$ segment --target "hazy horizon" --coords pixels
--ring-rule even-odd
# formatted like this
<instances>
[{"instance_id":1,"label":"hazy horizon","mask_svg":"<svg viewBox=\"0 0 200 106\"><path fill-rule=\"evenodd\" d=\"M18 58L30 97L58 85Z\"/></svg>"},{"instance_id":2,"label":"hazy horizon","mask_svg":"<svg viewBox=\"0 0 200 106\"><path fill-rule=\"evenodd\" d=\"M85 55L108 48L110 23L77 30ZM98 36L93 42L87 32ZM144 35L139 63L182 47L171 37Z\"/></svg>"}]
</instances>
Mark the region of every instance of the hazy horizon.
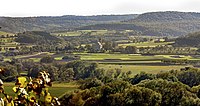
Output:
<instances>
[{"instance_id":1,"label":"hazy horizon","mask_svg":"<svg viewBox=\"0 0 200 106\"><path fill-rule=\"evenodd\" d=\"M188 11L187 12L185 11L148 11L148 12L133 14L135 13L131 14L126 13L128 14L124 13L125 14L104 14L90 15L76 15L70 14L56 15L48 15L44 16L46 15L31 16L0 16L1 17L12 17L14 18L17 17L15 18L20 17L18 18L22 17L20 18L27 17L54 17L69 16L109 16L114 15L112 16L117 15L115 16L120 15L138 15L146 13L155 12L183 12L187 13L188 12L200 13L200 12Z\"/></svg>"},{"instance_id":2,"label":"hazy horizon","mask_svg":"<svg viewBox=\"0 0 200 106\"><path fill-rule=\"evenodd\" d=\"M103 0L99 1L95 0L56 0L24 0L3 0L5 1L1 1L2 6L1 4L0 11L0 16L11 17L27 17L48 16L56 16L71 15L82 16L103 15L114 15L135 14L140 14L148 12L166 11L170 11L191 12L200 12L200 6L199 8L200 1L196 0Z\"/></svg>"}]
</instances>

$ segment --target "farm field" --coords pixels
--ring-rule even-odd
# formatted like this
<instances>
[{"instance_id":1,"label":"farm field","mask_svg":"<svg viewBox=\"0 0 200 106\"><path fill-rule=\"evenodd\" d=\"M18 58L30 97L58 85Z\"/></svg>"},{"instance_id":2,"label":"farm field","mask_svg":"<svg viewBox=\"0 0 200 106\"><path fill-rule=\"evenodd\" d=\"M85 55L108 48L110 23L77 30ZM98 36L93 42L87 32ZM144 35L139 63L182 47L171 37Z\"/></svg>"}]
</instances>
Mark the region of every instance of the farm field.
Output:
<instances>
[{"instance_id":1,"label":"farm field","mask_svg":"<svg viewBox=\"0 0 200 106\"><path fill-rule=\"evenodd\" d=\"M81 60L98 60L113 59L128 60L152 60L161 59L164 57L160 56L143 56L139 54L108 54L100 53L97 53L93 54L81 54L80 57L81 55Z\"/></svg>"},{"instance_id":2,"label":"farm field","mask_svg":"<svg viewBox=\"0 0 200 106\"><path fill-rule=\"evenodd\" d=\"M15 56L16 59L29 59L34 61L35 62L39 62L42 57L45 56L52 55L55 53L45 52L40 52L36 53L27 55L21 55ZM10 61L13 57L11 56L7 56L9 57L4 58L4 61Z\"/></svg>"},{"instance_id":3,"label":"farm field","mask_svg":"<svg viewBox=\"0 0 200 106\"><path fill-rule=\"evenodd\" d=\"M51 93L52 96L59 97L66 93L67 92L73 91L73 90L77 89L78 85L71 83L53 83L52 87L50 87L48 88L50 93ZM8 82L10 83L6 82L4 84L5 91L8 95L13 96L15 96L15 94L12 89L14 86L15 85L14 82Z\"/></svg>"},{"instance_id":4,"label":"farm field","mask_svg":"<svg viewBox=\"0 0 200 106\"><path fill-rule=\"evenodd\" d=\"M0 35L7 35L8 34L9 35L13 33L3 32L5 31L0 31Z\"/></svg>"},{"instance_id":5,"label":"farm field","mask_svg":"<svg viewBox=\"0 0 200 106\"><path fill-rule=\"evenodd\" d=\"M111 59L112 61L112 59L128 61L132 60L133 61L154 61L164 59L181 59L194 60L192 59L200 60L200 58L195 58L189 55L149 55L133 54L113 54L97 53L90 53L76 54L75 52L75 55L77 55L81 56L81 60L107 60Z\"/></svg>"},{"instance_id":6,"label":"farm field","mask_svg":"<svg viewBox=\"0 0 200 106\"><path fill-rule=\"evenodd\" d=\"M173 70L178 70L182 68L187 67L186 65L178 65L162 66L157 66L141 65L117 65L105 64L101 64L100 63L99 68L104 68L102 69L108 70L121 69L123 71L130 71L132 72L132 76L133 76L141 72L143 72L155 74L160 72Z\"/></svg>"},{"instance_id":7,"label":"farm field","mask_svg":"<svg viewBox=\"0 0 200 106\"><path fill-rule=\"evenodd\" d=\"M191 56L189 55L185 56L187 55L154 55L156 56L160 56L164 58L171 59L186 59L190 60L191 59L195 59Z\"/></svg>"}]
</instances>

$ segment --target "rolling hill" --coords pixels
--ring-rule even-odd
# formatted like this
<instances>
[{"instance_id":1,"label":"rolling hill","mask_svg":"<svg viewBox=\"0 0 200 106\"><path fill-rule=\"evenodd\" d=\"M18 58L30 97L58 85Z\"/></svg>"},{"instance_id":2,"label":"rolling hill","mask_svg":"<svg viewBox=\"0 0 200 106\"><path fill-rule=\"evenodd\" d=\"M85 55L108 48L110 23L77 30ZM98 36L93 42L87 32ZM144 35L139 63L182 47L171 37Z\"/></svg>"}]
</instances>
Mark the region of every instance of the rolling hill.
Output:
<instances>
[{"instance_id":1,"label":"rolling hill","mask_svg":"<svg viewBox=\"0 0 200 106\"><path fill-rule=\"evenodd\" d=\"M200 42L199 44L200 40L200 32L193 32L195 33L191 33L185 36L177 38L174 45L176 46L180 46L184 47L182 46L189 47L187 46L192 47L198 47L199 49L200 45Z\"/></svg>"},{"instance_id":2,"label":"rolling hill","mask_svg":"<svg viewBox=\"0 0 200 106\"><path fill-rule=\"evenodd\" d=\"M200 13L188 12L180 12L172 11L169 11L165 12L151 12L142 14L133 19L122 21L119 23L115 23L113 26L113 23L105 24L100 24L88 26L80 28L81 29L104 29L117 30L121 29L122 30L126 29L130 30L134 30L144 35L159 36L180 36L185 35L189 33L198 31L200 28ZM103 27L98 27L101 26ZM116 26L118 27L113 27Z\"/></svg>"},{"instance_id":3,"label":"rolling hill","mask_svg":"<svg viewBox=\"0 0 200 106\"><path fill-rule=\"evenodd\" d=\"M1 31L14 32L35 31L46 31L50 32L55 31L64 31L74 29L96 30L105 30L103 29L112 30L133 30L138 33L142 35L159 36L181 36L185 35L189 33L195 32L200 30L200 13L190 12L181 12L171 11L168 11L164 12L151 12L138 15L133 14L131 15L110 15L88 16L75 16L69 15L65 16L47 17L26 17L20 18L4 17L0 17L0 27L2 27Z\"/></svg>"},{"instance_id":4,"label":"rolling hill","mask_svg":"<svg viewBox=\"0 0 200 106\"><path fill-rule=\"evenodd\" d=\"M183 12L171 11L167 11L165 12L151 12L145 13L140 15L134 19L128 20L128 22L170 22L168 21L172 22L175 21L173 22L180 21L185 21L190 20L188 21L195 20L199 20L200 18L200 13L190 12Z\"/></svg>"},{"instance_id":5,"label":"rolling hill","mask_svg":"<svg viewBox=\"0 0 200 106\"><path fill-rule=\"evenodd\" d=\"M125 20L129 20L134 18L138 15L132 14L130 15L107 15L89 16L74 16L72 15L60 16L36 17L0 17L0 23L1 31L14 32L35 31L58 31L67 30L78 27L82 26L91 25L102 23L119 22Z\"/></svg>"},{"instance_id":6,"label":"rolling hill","mask_svg":"<svg viewBox=\"0 0 200 106\"><path fill-rule=\"evenodd\" d=\"M161 35L167 36L171 35L174 36L179 36L186 35L186 34L194 32L199 31L200 27L200 13L188 12L180 12L169 11L165 12L158 12L146 13L142 14L134 19L132 19L126 22L136 24L141 26L145 26L148 30L154 32L158 32L160 36Z\"/></svg>"}]
</instances>

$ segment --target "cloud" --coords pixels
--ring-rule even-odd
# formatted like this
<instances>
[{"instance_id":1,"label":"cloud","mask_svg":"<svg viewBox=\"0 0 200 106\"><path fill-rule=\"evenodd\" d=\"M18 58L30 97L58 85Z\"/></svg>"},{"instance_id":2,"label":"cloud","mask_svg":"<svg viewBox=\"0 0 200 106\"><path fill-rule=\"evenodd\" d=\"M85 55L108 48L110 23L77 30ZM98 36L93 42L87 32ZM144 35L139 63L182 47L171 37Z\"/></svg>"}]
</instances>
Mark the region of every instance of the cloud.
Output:
<instances>
[{"instance_id":1,"label":"cloud","mask_svg":"<svg viewBox=\"0 0 200 106\"><path fill-rule=\"evenodd\" d=\"M199 5L196 4L199 4L200 3L199 1L194 2L194 0L193 1L185 0L137 0L139 1L134 0L132 1L128 1L124 2L119 5L118 4L115 8L115 11L125 12L129 11L129 12L131 11L137 13L141 13L153 11L183 11L198 10L196 9L200 10ZM193 5L196 5L194 9L194 6ZM189 5L188 3L189 1Z\"/></svg>"}]
</instances>

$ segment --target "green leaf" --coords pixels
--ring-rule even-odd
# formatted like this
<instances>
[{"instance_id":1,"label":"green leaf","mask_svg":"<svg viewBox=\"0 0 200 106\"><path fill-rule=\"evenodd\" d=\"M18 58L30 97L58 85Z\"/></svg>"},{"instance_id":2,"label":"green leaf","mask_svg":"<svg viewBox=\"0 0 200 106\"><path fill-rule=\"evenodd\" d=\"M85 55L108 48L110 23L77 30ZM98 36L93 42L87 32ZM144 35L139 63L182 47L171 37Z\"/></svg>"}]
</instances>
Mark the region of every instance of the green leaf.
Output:
<instances>
[{"instance_id":1,"label":"green leaf","mask_svg":"<svg viewBox=\"0 0 200 106\"><path fill-rule=\"evenodd\" d=\"M15 85L19 85L21 87L19 88L24 88L26 85L26 81L28 80L24 77L18 77L16 82Z\"/></svg>"}]
</instances>

